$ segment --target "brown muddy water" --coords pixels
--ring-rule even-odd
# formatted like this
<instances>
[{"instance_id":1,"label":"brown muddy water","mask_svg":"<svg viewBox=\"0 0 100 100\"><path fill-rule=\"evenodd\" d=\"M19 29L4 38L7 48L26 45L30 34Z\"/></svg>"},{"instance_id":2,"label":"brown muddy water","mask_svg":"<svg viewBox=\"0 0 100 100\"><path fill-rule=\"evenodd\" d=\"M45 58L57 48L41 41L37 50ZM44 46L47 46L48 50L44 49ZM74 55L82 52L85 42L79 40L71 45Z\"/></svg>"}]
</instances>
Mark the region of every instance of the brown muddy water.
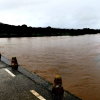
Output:
<instances>
[{"instance_id":1,"label":"brown muddy water","mask_svg":"<svg viewBox=\"0 0 100 100\"><path fill-rule=\"evenodd\" d=\"M14 56L16 56L19 63L19 65L23 66L24 67L30 71L35 72L42 77L49 81L53 83L54 76L58 74L59 74L62 76L63 84L64 89L65 89L75 95L84 100L100 100L100 34L95 34L97 35L90 35L76 36L70 37L72 36L68 36L48 37L41 37L21 38L0 38L0 51L2 54L4 56L9 59L10 59Z\"/></svg>"}]
</instances>

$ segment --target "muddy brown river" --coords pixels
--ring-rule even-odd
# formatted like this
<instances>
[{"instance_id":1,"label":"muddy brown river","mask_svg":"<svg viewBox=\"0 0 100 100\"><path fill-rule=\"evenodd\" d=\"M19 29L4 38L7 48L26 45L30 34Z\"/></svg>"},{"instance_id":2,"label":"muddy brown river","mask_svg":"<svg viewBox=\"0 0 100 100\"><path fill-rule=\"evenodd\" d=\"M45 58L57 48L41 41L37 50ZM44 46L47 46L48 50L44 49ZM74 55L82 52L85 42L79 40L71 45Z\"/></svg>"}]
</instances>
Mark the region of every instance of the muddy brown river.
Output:
<instances>
[{"instance_id":1,"label":"muddy brown river","mask_svg":"<svg viewBox=\"0 0 100 100\"><path fill-rule=\"evenodd\" d=\"M10 59L15 56L17 58L19 65L23 66L24 67L28 70L32 72L35 72L42 77L49 81L53 83L54 76L58 74L62 76L63 84L64 89L65 89L75 95L84 100L100 100L100 34L95 34L97 35L92 35L72 36L67 36L47 37L41 37L21 38L0 38L0 51L2 54L4 56L9 59Z\"/></svg>"}]
</instances>

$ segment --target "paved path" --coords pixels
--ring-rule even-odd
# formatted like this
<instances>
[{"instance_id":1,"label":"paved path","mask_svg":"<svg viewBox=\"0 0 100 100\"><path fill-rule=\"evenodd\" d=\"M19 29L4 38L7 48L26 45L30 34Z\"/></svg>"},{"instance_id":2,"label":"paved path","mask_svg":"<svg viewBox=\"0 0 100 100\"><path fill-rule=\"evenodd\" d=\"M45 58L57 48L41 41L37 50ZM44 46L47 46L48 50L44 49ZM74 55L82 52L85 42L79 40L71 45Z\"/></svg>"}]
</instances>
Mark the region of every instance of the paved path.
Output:
<instances>
[{"instance_id":1,"label":"paved path","mask_svg":"<svg viewBox=\"0 0 100 100\"><path fill-rule=\"evenodd\" d=\"M29 72L22 67L20 66L18 67L18 71L16 70L12 70L12 68L8 66L10 65L3 63L5 62L0 61L0 100L57 100L55 96L51 93L51 88L52 84L44 80L38 76L36 74L32 73ZM78 98L79 97L74 96L68 92L64 92L64 99L62 100L82 100Z\"/></svg>"},{"instance_id":2,"label":"paved path","mask_svg":"<svg viewBox=\"0 0 100 100\"><path fill-rule=\"evenodd\" d=\"M0 100L40 100L38 99L33 95L31 95L33 94L29 91L34 89L34 85L33 82L23 75L18 72L13 72L15 76L13 76L9 73L8 73L11 69L12 68L8 68L4 69L6 68L2 68L1 67L2 67L6 64L4 64L1 62L0 61L0 66L1 70L0 68Z\"/></svg>"}]
</instances>

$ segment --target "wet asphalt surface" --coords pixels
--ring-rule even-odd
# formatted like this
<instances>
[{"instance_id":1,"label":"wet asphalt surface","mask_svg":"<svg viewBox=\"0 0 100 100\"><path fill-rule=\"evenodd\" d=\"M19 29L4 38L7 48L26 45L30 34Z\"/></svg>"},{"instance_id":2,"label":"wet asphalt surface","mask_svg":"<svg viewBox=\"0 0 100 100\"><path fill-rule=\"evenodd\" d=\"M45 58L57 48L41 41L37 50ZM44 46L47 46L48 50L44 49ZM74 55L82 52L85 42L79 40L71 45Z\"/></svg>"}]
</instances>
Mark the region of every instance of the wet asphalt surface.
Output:
<instances>
[{"instance_id":1,"label":"wet asphalt surface","mask_svg":"<svg viewBox=\"0 0 100 100\"><path fill-rule=\"evenodd\" d=\"M0 61L0 100L41 100L39 99L35 96L35 95L30 92L30 90L34 90L38 93L44 98L46 99L44 100L58 100L51 92L52 87L52 83L48 82L37 75L33 73L28 72L27 70L20 66L18 66L18 70L16 70L12 69L9 65L10 65L10 60L9 62L6 58L2 57L2 61ZM63 100L82 100L77 97L66 91L64 91L64 96ZM15 75L15 77L11 76L5 69L7 69ZM4 63L5 62L7 63Z\"/></svg>"}]
</instances>

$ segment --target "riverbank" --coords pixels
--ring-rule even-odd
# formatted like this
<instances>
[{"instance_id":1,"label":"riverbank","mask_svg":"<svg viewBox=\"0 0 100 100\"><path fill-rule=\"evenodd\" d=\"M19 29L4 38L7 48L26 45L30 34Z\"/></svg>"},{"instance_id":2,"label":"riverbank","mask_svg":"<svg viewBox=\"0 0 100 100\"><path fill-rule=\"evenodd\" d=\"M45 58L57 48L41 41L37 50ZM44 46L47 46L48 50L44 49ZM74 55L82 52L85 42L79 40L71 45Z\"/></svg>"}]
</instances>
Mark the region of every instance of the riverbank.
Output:
<instances>
[{"instance_id":1,"label":"riverbank","mask_svg":"<svg viewBox=\"0 0 100 100\"><path fill-rule=\"evenodd\" d=\"M14 70L13 73L16 74L17 72L17 76L19 72L26 76L32 80L34 81L32 82L36 82L35 83L40 86L36 87L38 86L35 87L38 89L35 89L39 91L40 88L39 87L40 87L45 90L41 90L44 91L48 90L46 91L50 93L43 92L41 93L46 94L46 100L51 100L50 97L51 99L50 95L51 96L54 98L56 98L56 97L52 95L51 91L52 89L53 84L47 81L34 73L29 72L28 70L20 66L18 66L18 70ZM82 100L80 99L76 96L72 94L65 90L64 93L64 98L62 99L67 100L65 99L70 100ZM0 63L3 63L0 65L4 66L1 68L6 68L6 66L9 70L12 70L8 68L11 64L11 61L3 56L1 56L1 60ZM19 84L24 83L22 81L24 80L22 80L21 83ZM13 87L16 87L14 85L13 83ZM5 63L8 65L3 64ZM19 80L21 77L20 75ZM26 82L25 82L25 83L30 84ZM4 62L1 62L2 61ZM24 84L23 85L24 87ZM27 87L28 89L28 86ZM11 89L10 90L11 92ZM4 100L4 97L3 98Z\"/></svg>"},{"instance_id":2,"label":"riverbank","mask_svg":"<svg viewBox=\"0 0 100 100\"><path fill-rule=\"evenodd\" d=\"M11 37L34 37L49 36L75 36L87 34L95 34L100 33L100 29L91 29L87 28L79 29L67 29L53 28L49 26L47 27L31 27L31 26L29 27L26 25L25 24L16 26L15 25L11 25L2 23L0 23L0 37L8 37L6 38Z\"/></svg>"}]
</instances>

